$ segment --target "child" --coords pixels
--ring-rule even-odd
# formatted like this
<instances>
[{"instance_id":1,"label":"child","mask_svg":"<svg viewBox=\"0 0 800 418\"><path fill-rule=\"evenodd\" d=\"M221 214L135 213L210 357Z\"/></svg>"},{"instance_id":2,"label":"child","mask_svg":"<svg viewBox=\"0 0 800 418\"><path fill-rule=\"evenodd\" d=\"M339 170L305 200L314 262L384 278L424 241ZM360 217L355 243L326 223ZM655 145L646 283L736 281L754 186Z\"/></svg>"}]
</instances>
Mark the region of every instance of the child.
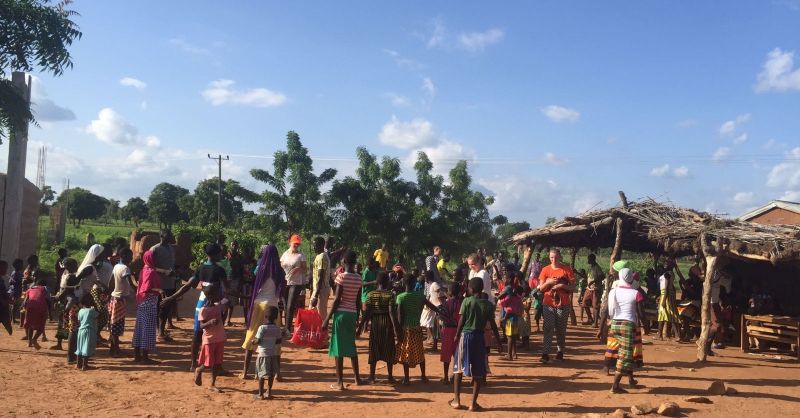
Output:
<instances>
[{"instance_id":1,"label":"child","mask_svg":"<svg viewBox=\"0 0 800 418\"><path fill-rule=\"evenodd\" d=\"M438 320L436 312L423 307L423 310L420 320L420 326L426 328L428 336L432 341L432 345L433 351L437 351L439 337ZM441 305L442 289L440 285L434 281L434 275L432 271L425 271L423 275L425 279L424 290L424 294L428 302L436 306Z\"/></svg>"},{"instance_id":2,"label":"child","mask_svg":"<svg viewBox=\"0 0 800 418\"><path fill-rule=\"evenodd\" d=\"M361 309L360 291L362 282L361 277L355 270L357 256L355 252L349 250L344 258L344 271L337 275L335 281L336 287L332 306L323 322L323 327L327 330L332 319L332 323L328 355L335 358L337 384L330 387L341 391L346 389L343 381L343 365L345 357L349 357L354 374L355 385L361 385L356 344L357 316Z\"/></svg>"},{"instance_id":3,"label":"child","mask_svg":"<svg viewBox=\"0 0 800 418\"><path fill-rule=\"evenodd\" d=\"M282 341L282 329L276 325L276 321L279 311L276 306L268 306L266 314L266 324L259 327L255 337L254 342L258 345L257 349L256 372L258 380L258 394L253 397L259 400L272 398L271 392L275 375L278 374L280 366L280 345ZM268 383L266 395L264 397L264 389L265 379Z\"/></svg>"},{"instance_id":4,"label":"child","mask_svg":"<svg viewBox=\"0 0 800 418\"><path fill-rule=\"evenodd\" d=\"M195 385L202 386L202 374L205 369L211 369L211 383L209 389L220 394L220 389L215 386L216 379L220 371L223 362L224 346L226 338L223 315L229 304L228 299L221 298L221 287L216 284L209 284L202 289L205 296L205 305L198 311L198 319L202 334L202 343L195 371Z\"/></svg>"},{"instance_id":5,"label":"child","mask_svg":"<svg viewBox=\"0 0 800 418\"><path fill-rule=\"evenodd\" d=\"M20 314L20 310L22 301L21 299L23 291L23 260L18 258L12 261L12 265L13 271L10 277L8 285L8 293L10 297L11 310L11 317L12 321L16 321ZM20 319L20 326L22 326L22 322Z\"/></svg>"},{"instance_id":6,"label":"child","mask_svg":"<svg viewBox=\"0 0 800 418\"><path fill-rule=\"evenodd\" d=\"M668 338L672 336L671 331L676 339L680 339L680 333L678 329L678 322L679 322L676 305L676 294L673 279L671 272L667 271L659 278L660 296L658 310L658 325L659 323L658 334L659 340L663 340L665 332Z\"/></svg>"},{"instance_id":7,"label":"child","mask_svg":"<svg viewBox=\"0 0 800 418\"><path fill-rule=\"evenodd\" d=\"M44 332L50 301L50 296L46 286L45 280L36 278L36 284L25 291L24 305L26 313L24 317L24 326L28 343L28 347L32 347L38 350L42 348L38 343L38 339Z\"/></svg>"},{"instance_id":8,"label":"child","mask_svg":"<svg viewBox=\"0 0 800 418\"><path fill-rule=\"evenodd\" d=\"M7 275L9 265L7 261L3 260L0 260L0 321L10 335L12 334L13 330L11 324L9 303L10 301L7 285L9 278Z\"/></svg>"},{"instance_id":9,"label":"child","mask_svg":"<svg viewBox=\"0 0 800 418\"><path fill-rule=\"evenodd\" d=\"M118 253L119 259L112 272L113 279L110 283L110 319L109 323L110 345L110 356L117 356L121 353L119 337L124 333L125 325L126 307L129 300L133 295L133 284L131 272L128 266L131 262L133 257L132 251L128 248L121 248Z\"/></svg>"},{"instance_id":10,"label":"child","mask_svg":"<svg viewBox=\"0 0 800 418\"><path fill-rule=\"evenodd\" d=\"M454 399L448 404L455 409L461 409L460 396L461 383L464 375L473 377L473 393L470 411L482 411L481 407L477 402L481 386L485 381L487 370L487 355L484 338L484 327L489 324L497 341L499 352L503 351L497 326L494 322L494 306L487 300L480 297L483 292L483 282L481 278L475 277L469 281L469 290L470 296L465 299L461 305L460 312L461 316L459 322L457 332L459 339L454 358Z\"/></svg>"},{"instance_id":11,"label":"child","mask_svg":"<svg viewBox=\"0 0 800 418\"><path fill-rule=\"evenodd\" d=\"M523 312L522 299L520 296L521 292L521 288L517 287L513 287L512 293L501 299L499 303L501 310L505 315L505 334L509 341L507 354L505 358L508 360L512 360L516 358L516 343L519 337L521 317Z\"/></svg>"},{"instance_id":12,"label":"child","mask_svg":"<svg viewBox=\"0 0 800 418\"><path fill-rule=\"evenodd\" d=\"M462 301L461 294L461 282L453 282L448 286L447 293L447 299L440 307L442 314L442 329L441 333L442 343L440 356L440 360L443 364L443 374L442 383L449 384L450 365L455 349L457 334L457 328L460 318L460 309Z\"/></svg>"},{"instance_id":13,"label":"child","mask_svg":"<svg viewBox=\"0 0 800 418\"><path fill-rule=\"evenodd\" d=\"M78 267L78 263L75 259L69 258L64 261L65 270L62 276L60 284L60 290L56 296L59 306L63 306L63 312L59 320L59 332L57 333L58 343L52 349L62 349L62 339L66 338L68 342L67 353L67 363L71 364L76 362L76 358L75 354L77 341L77 332L79 327L78 316L77 316L80 306L78 299L75 294L76 290L80 285L80 280L75 274Z\"/></svg>"},{"instance_id":14,"label":"child","mask_svg":"<svg viewBox=\"0 0 800 418\"><path fill-rule=\"evenodd\" d=\"M36 277L38 274L39 261L38 257L34 254L26 257L26 266L23 272L22 287L22 293L26 295L26 291L36 284ZM26 312L24 307L25 301L20 302L22 306L20 310L20 326L24 328ZM42 330L42 341L47 343L47 338ZM27 340L27 335L22 338Z\"/></svg>"},{"instance_id":15,"label":"child","mask_svg":"<svg viewBox=\"0 0 800 418\"><path fill-rule=\"evenodd\" d=\"M81 301L83 306L78 313L78 320L80 324L77 334L77 341L75 354L77 357L77 368L83 371L88 370L89 357L93 356L95 352L97 340L97 319L99 314L94 305L94 300L91 295L86 294Z\"/></svg>"},{"instance_id":16,"label":"child","mask_svg":"<svg viewBox=\"0 0 800 418\"><path fill-rule=\"evenodd\" d=\"M409 368L420 366L422 383L428 381L425 373L425 362L423 342L423 328L419 325L423 307L426 306L435 312L440 313L438 308L425 299L424 293L413 290L416 280L413 275L407 275L404 280L405 291L396 297L398 322L403 326L403 333L398 335L397 354L397 362L403 364L404 374L403 385L410 385Z\"/></svg>"},{"instance_id":17,"label":"child","mask_svg":"<svg viewBox=\"0 0 800 418\"><path fill-rule=\"evenodd\" d=\"M370 369L369 382L374 384L376 367L378 360L386 363L387 367L388 381L394 384L393 371L393 366L395 362L395 336L400 328L393 313L395 307L394 296L389 287L388 272L380 271L377 276L377 289L368 293L365 303L365 313L358 328L358 336L363 332L366 323L370 323L369 344L369 361Z\"/></svg>"}]
</instances>

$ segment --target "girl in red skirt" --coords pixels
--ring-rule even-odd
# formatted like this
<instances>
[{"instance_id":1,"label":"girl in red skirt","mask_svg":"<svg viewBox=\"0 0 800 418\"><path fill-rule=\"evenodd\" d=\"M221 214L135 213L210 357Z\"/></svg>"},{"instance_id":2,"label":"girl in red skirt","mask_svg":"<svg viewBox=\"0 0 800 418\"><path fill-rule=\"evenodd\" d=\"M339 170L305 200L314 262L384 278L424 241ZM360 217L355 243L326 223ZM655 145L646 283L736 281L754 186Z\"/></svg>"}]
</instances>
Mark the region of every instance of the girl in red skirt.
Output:
<instances>
[{"instance_id":1,"label":"girl in red skirt","mask_svg":"<svg viewBox=\"0 0 800 418\"><path fill-rule=\"evenodd\" d=\"M211 369L211 379L210 390L217 392L222 391L215 386L216 378L222 367L226 337L222 314L227 308L229 304L228 299L222 299L220 286L214 284L203 287L203 292L206 298L206 305L198 311L198 318L202 332L202 344L198 360L198 365L195 371L195 385L202 386L202 372L207 369Z\"/></svg>"},{"instance_id":2,"label":"girl in red skirt","mask_svg":"<svg viewBox=\"0 0 800 418\"><path fill-rule=\"evenodd\" d=\"M38 350L41 348L38 342L38 338L44 333L46 320L48 315L48 308L50 301L50 296L45 283L44 279L35 279L36 284L29 288L25 293L25 300L24 304L25 308L24 326L28 343L28 347L32 347Z\"/></svg>"},{"instance_id":3,"label":"girl in red skirt","mask_svg":"<svg viewBox=\"0 0 800 418\"><path fill-rule=\"evenodd\" d=\"M443 377L441 381L445 384L450 384L449 374L450 370L450 365L455 349L457 334L457 328L460 317L460 309L462 300L461 296L461 287L459 282L453 282L448 286L447 293L447 300L439 307L442 311L440 316L442 321L441 337L442 343L440 356L440 360L443 364Z\"/></svg>"}]
</instances>

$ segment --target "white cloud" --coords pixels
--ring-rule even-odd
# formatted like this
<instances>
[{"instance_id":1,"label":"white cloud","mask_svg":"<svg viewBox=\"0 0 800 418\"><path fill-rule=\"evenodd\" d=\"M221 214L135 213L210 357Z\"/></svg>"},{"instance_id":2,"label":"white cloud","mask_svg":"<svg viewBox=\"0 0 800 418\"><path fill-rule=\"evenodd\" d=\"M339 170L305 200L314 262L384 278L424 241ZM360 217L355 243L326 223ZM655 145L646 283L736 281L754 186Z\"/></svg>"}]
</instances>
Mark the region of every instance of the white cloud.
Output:
<instances>
[{"instance_id":1,"label":"white cloud","mask_svg":"<svg viewBox=\"0 0 800 418\"><path fill-rule=\"evenodd\" d=\"M719 131L720 136L732 136L740 129L742 125L750 121L752 115L748 113L744 114L738 115L735 119L726 121L720 126Z\"/></svg>"},{"instance_id":2,"label":"white cloud","mask_svg":"<svg viewBox=\"0 0 800 418\"><path fill-rule=\"evenodd\" d=\"M393 93L387 93L385 96L390 102L394 107L406 107L410 106L411 102L407 97Z\"/></svg>"},{"instance_id":3,"label":"white cloud","mask_svg":"<svg viewBox=\"0 0 800 418\"><path fill-rule=\"evenodd\" d=\"M212 81L206 89L202 91L202 96L214 106L227 105L225 104L252 106L257 107L273 107L282 105L287 102L287 97L282 93L269 90L265 88L257 88L242 90L238 90L234 89L234 80L220 79L221 80Z\"/></svg>"},{"instance_id":4,"label":"white cloud","mask_svg":"<svg viewBox=\"0 0 800 418\"><path fill-rule=\"evenodd\" d=\"M433 48L438 47L444 45L445 40L447 36L447 30L444 24L441 19L434 19L431 23L432 28L431 33L426 42L428 48Z\"/></svg>"},{"instance_id":5,"label":"white cloud","mask_svg":"<svg viewBox=\"0 0 800 418\"><path fill-rule=\"evenodd\" d=\"M552 121L558 123L566 122L569 123L573 123L577 122L580 117L580 113L574 109L564 107L556 105L550 105L541 109L541 112Z\"/></svg>"},{"instance_id":6,"label":"white cloud","mask_svg":"<svg viewBox=\"0 0 800 418\"><path fill-rule=\"evenodd\" d=\"M665 176L669 171L670 167L669 163L664 165L657 167L653 168L650 172L650 176L661 177Z\"/></svg>"},{"instance_id":7,"label":"white cloud","mask_svg":"<svg viewBox=\"0 0 800 418\"><path fill-rule=\"evenodd\" d=\"M800 190L795 190L793 191L785 191L783 195L778 199L781 200L796 202L800 202Z\"/></svg>"},{"instance_id":8,"label":"white cloud","mask_svg":"<svg viewBox=\"0 0 800 418\"><path fill-rule=\"evenodd\" d=\"M31 80L31 108L37 121L42 122L51 122L75 120L77 116L71 109L57 105L54 101L50 99L45 87L40 78L30 74Z\"/></svg>"},{"instance_id":9,"label":"white cloud","mask_svg":"<svg viewBox=\"0 0 800 418\"><path fill-rule=\"evenodd\" d=\"M134 78L128 77L124 77L119 81L120 85L128 87L132 87L139 91L143 91L147 87L146 83L140 80Z\"/></svg>"},{"instance_id":10,"label":"white cloud","mask_svg":"<svg viewBox=\"0 0 800 418\"><path fill-rule=\"evenodd\" d=\"M154 136L150 135L152 136L148 136L144 139L144 143L147 147L154 148L159 148L161 144L161 143L158 137Z\"/></svg>"},{"instance_id":11,"label":"white cloud","mask_svg":"<svg viewBox=\"0 0 800 418\"><path fill-rule=\"evenodd\" d=\"M546 152L543 157L543 160L548 163L554 165L560 165L564 164L568 161L567 160L557 157L554 153L550 152Z\"/></svg>"},{"instance_id":12,"label":"white cloud","mask_svg":"<svg viewBox=\"0 0 800 418\"><path fill-rule=\"evenodd\" d=\"M546 197L559 189L558 184L541 178L525 177L517 175L509 176L496 176L492 178L479 178L476 183L486 188L494 198L494 203L489 207L494 213L511 214L530 213L543 210L542 203L551 201ZM556 195L556 199L560 199L560 195Z\"/></svg>"},{"instance_id":13,"label":"white cloud","mask_svg":"<svg viewBox=\"0 0 800 418\"><path fill-rule=\"evenodd\" d=\"M436 92L436 88L434 84L430 78L429 77L425 77L423 78L422 87L423 90L429 98L433 98L435 96Z\"/></svg>"},{"instance_id":14,"label":"white cloud","mask_svg":"<svg viewBox=\"0 0 800 418\"><path fill-rule=\"evenodd\" d=\"M401 68L412 71L419 71L427 67L426 65L416 60L404 56L395 50L389 49L383 49L383 52L393 59L396 65Z\"/></svg>"},{"instance_id":15,"label":"white cloud","mask_svg":"<svg viewBox=\"0 0 800 418\"><path fill-rule=\"evenodd\" d=\"M412 150L406 160L407 165L412 166L417 159L417 154L420 150L425 153L434 165L433 171L438 174L446 175L449 170L461 160L465 160L468 162L474 162L476 158L476 153L471 149L466 147L462 144L442 137L436 145L423 146L417 149Z\"/></svg>"},{"instance_id":16,"label":"white cloud","mask_svg":"<svg viewBox=\"0 0 800 418\"><path fill-rule=\"evenodd\" d=\"M748 134L746 133L742 133L733 139L733 143L736 144L740 144L746 142L748 139Z\"/></svg>"},{"instance_id":17,"label":"white cloud","mask_svg":"<svg viewBox=\"0 0 800 418\"><path fill-rule=\"evenodd\" d=\"M482 52L486 47L500 42L504 37L504 31L497 28L493 28L483 32L475 32L463 33L459 35L458 40L460 47L471 52Z\"/></svg>"},{"instance_id":18,"label":"white cloud","mask_svg":"<svg viewBox=\"0 0 800 418\"><path fill-rule=\"evenodd\" d=\"M734 202L738 204L743 205L748 204L752 202L754 197L754 193L752 192L737 192L733 197Z\"/></svg>"},{"instance_id":19,"label":"white cloud","mask_svg":"<svg viewBox=\"0 0 800 418\"><path fill-rule=\"evenodd\" d=\"M713 153L712 157L713 161L717 162L722 161L728 158L730 154L731 150L729 147L720 147Z\"/></svg>"},{"instance_id":20,"label":"white cloud","mask_svg":"<svg viewBox=\"0 0 800 418\"><path fill-rule=\"evenodd\" d=\"M137 128L130 124L119 114L110 108L104 108L98 114L97 119L91 121L89 125L85 129L87 133L94 135L100 141L112 144L129 145L136 143L138 132Z\"/></svg>"},{"instance_id":21,"label":"white cloud","mask_svg":"<svg viewBox=\"0 0 800 418\"><path fill-rule=\"evenodd\" d=\"M772 168L769 173L767 179L767 186L772 187L781 187L789 189L796 189L800 188L800 147L796 147L785 154L785 160Z\"/></svg>"},{"instance_id":22,"label":"white cloud","mask_svg":"<svg viewBox=\"0 0 800 418\"><path fill-rule=\"evenodd\" d=\"M793 90L800 91L800 69L794 68L794 51L783 51L779 48L776 48L767 54L767 59L763 65L762 70L757 76L757 82L755 86L755 91L759 93L772 92L784 92Z\"/></svg>"},{"instance_id":23,"label":"white cloud","mask_svg":"<svg viewBox=\"0 0 800 418\"><path fill-rule=\"evenodd\" d=\"M392 119L383 126L379 135L380 143L402 149L407 149L418 148L426 146L435 146L440 140L434 130L432 123L424 119L419 118L408 122L399 121L394 115Z\"/></svg>"},{"instance_id":24,"label":"white cloud","mask_svg":"<svg viewBox=\"0 0 800 418\"><path fill-rule=\"evenodd\" d=\"M674 177L679 178L687 177L689 174L689 170L687 166L681 166L673 169L672 174Z\"/></svg>"}]
</instances>

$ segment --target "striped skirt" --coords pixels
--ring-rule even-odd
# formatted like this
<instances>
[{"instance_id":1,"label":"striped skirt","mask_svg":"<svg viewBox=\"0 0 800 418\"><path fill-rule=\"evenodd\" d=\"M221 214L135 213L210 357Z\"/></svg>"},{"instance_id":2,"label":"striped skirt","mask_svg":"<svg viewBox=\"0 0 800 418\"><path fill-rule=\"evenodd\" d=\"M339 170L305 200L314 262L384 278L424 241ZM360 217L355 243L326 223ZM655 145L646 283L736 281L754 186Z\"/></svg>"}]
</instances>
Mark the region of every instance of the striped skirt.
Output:
<instances>
[{"instance_id":1,"label":"striped skirt","mask_svg":"<svg viewBox=\"0 0 800 418\"><path fill-rule=\"evenodd\" d=\"M372 314L370 322L369 349L369 363L374 364L380 361L386 362L394 365L396 354L394 333L388 312L381 314Z\"/></svg>"},{"instance_id":2,"label":"striped skirt","mask_svg":"<svg viewBox=\"0 0 800 418\"><path fill-rule=\"evenodd\" d=\"M605 365L610 369L615 368L617 363L619 348L619 343L616 337L609 331L607 338L607 346L605 352ZM633 352L634 366L638 368L643 367L643 353L642 332L641 328L637 327L634 335L633 345L634 343Z\"/></svg>"},{"instance_id":3,"label":"striped skirt","mask_svg":"<svg viewBox=\"0 0 800 418\"><path fill-rule=\"evenodd\" d=\"M112 336L119 336L123 335L125 327L126 306L127 304L124 298L111 297L109 303L110 318L109 327L109 331Z\"/></svg>"},{"instance_id":4,"label":"striped skirt","mask_svg":"<svg viewBox=\"0 0 800 418\"><path fill-rule=\"evenodd\" d=\"M137 307L137 311L135 327L132 342L133 347L151 352L155 350L156 344L156 332L158 324L158 295L148 294Z\"/></svg>"},{"instance_id":5,"label":"striped skirt","mask_svg":"<svg viewBox=\"0 0 800 418\"><path fill-rule=\"evenodd\" d=\"M616 341L617 349L616 369L618 373L625 374L632 374L634 366L634 338L637 334L637 329L634 323L629 321L613 320L610 327L609 338L613 337Z\"/></svg>"}]
</instances>

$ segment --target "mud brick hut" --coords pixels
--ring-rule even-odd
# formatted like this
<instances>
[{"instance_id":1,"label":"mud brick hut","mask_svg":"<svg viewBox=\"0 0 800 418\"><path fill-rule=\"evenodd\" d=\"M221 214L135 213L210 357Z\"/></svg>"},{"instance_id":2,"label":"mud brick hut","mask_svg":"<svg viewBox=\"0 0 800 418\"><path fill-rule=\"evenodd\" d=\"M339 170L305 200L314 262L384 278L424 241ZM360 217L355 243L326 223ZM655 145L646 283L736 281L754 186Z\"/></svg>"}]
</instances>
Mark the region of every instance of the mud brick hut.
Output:
<instances>
[{"instance_id":1,"label":"mud brick hut","mask_svg":"<svg viewBox=\"0 0 800 418\"><path fill-rule=\"evenodd\" d=\"M522 267L526 269L535 248L611 248L611 264L620 259L623 251L680 257L694 255L704 257L707 278L712 278L723 268L747 279L780 283L782 296L792 305L787 306L788 313L798 314L800 293L800 225L769 225L721 218L711 214L661 203L649 199L629 204L624 193L620 192L621 204L612 208L594 211L566 218L559 222L516 234L510 241L526 248ZM710 308L712 281L705 279L702 300L701 334L698 343L698 360L705 361L708 354L706 350L711 323ZM607 277L606 292L610 289L611 279Z\"/></svg>"}]
</instances>

